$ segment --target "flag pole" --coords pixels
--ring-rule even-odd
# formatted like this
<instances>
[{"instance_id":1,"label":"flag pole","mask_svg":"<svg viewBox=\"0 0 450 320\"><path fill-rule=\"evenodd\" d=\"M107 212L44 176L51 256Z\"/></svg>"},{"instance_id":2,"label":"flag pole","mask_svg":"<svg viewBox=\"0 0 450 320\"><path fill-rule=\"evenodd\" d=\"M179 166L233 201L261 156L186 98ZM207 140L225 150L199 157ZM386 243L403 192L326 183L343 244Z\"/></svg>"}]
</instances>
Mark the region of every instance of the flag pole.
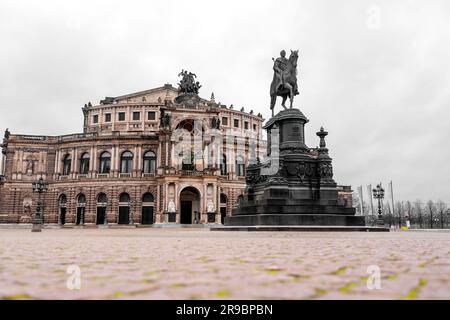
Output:
<instances>
[{"instance_id":1,"label":"flag pole","mask_svg":"<svg viewBox=\"0 0 450 320\"><path fill-rule=\"evenodd\" d=\"M393 209L394 207L394 199L393 190L393 186L392 179L389 184L391 199L391 205Z\"/></svg>"}]
</instances>

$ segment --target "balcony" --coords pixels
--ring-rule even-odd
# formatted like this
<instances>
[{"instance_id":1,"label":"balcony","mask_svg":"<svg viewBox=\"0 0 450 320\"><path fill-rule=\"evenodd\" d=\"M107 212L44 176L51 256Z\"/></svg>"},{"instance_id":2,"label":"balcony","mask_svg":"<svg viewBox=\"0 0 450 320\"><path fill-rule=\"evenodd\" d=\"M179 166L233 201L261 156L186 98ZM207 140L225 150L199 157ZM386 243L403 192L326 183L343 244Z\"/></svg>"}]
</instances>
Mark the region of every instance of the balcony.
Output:
<instances>
[{"instance_id":1,"label":"balcony","mask_svg":"<svg viewBox=\"0 0 450 320\"><path fill-rule=\"evenodd\" d=\"M179 173L183 176L203 176L206 174L202 171L192 170L180 170Z\"/></svg>"},{"instance_id":2,"label":"balcony","mask_svg":"<svg viewBox=\"0 0 450 320\"><path fill-rule=\"evenodd\" d=\"M130 173L119 173L119 178L131 178L132 174Z\"/></svg>"},{"instance_id":3,"label":"balcony","mask_svg":"<svg viewBox=\"0 0 450 320\"><path fill-rule=\"evenodd\" d=\"M144 178L153 178L157 175L154 173L143 173L142 176Z\"/></svg>"}]
</instances>

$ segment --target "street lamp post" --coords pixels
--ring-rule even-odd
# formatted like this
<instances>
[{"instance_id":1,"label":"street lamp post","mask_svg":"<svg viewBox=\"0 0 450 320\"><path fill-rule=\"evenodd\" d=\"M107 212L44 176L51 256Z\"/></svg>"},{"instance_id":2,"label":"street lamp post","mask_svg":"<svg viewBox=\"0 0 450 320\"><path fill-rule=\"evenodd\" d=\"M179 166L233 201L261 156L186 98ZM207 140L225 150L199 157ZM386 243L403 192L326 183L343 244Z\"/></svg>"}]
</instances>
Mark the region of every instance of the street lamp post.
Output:
<instances>
[{"instance_id":1,"label":"street lamp post","mask_svg":"<svg viewBox=\"0 0 450 320\"><path fill-rule=\"evenodd\" d=\"M381 186L381 183L379 183L376 188L375 187L372 191L373 193L373 197L378 200L378 212L377 225L380 226L384 226L384 224L382 216L382 207L381 203L383 198L384 198L384 190Z\"/></svg>"},{"instance_id":2,"label":"street lamp post","mask_svg":"<svg viewBox=\"0 0 450 320\"><path fill-rule=\"evenodd\" d=\"M33 222L32 231L33 232L40 232L42 231L43 215L44 204L41 198L41 194L48 189L48 182L46 181L41 177L40 176L39 180L32 182L32 185L33 191L38 193L38 199L35 217Z\"/></svg>"}]
</instances>

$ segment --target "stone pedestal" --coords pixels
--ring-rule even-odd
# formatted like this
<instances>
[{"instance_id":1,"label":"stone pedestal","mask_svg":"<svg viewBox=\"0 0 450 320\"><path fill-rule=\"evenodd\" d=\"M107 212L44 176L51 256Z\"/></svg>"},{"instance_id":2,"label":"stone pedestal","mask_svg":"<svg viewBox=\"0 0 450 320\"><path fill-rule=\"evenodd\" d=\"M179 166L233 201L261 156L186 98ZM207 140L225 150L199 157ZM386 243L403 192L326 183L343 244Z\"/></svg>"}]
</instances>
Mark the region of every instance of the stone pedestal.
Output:
<instances>
[{"instance_id":1,"label":"stone pedestal","mask_svg":"<svg viewBox=\"0 0 450 320\"><path fill-rule=\"evenodd\" d=\"M279 113L268 121L265 128L268 134L268 155L270 155L270 161L248 166L246 176L247 187L244 197L237 209L235 209L232 216L225 219L226 226L273 225L305 225L344 226L365 226L364 217L355 216L355 209L339 203L337 185L333 178L332 160L329 156L325 143L325 137L328 133L322 129L317 134L320 139L320 147L313 149L308 148L305 143L304 127L308 120L298 109L287 109Z\"/></svg>"}]
</instances>

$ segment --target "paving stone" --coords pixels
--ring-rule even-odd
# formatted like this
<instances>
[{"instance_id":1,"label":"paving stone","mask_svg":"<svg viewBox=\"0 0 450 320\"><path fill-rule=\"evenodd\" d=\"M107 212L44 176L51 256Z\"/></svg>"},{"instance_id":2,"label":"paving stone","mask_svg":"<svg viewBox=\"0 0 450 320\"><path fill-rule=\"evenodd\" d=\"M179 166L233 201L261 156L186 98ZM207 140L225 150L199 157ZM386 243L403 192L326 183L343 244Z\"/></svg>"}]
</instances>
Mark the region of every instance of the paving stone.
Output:
<instances>
[{"instance_id":1,"label":"paving stone","mask_svg":"<svg viewBox=\"0 0 450 320\"><path fill-rule=\"evenodd\" d=\"M416 232L366 233L296 232L211 232L201 229L181 229L88 229L58 230L44 229L42 233L32 233L28 230L0 229L0 298L7 299L402 299L450 299L450 233ZM71 274L67 273L67 268L72 265L79 266L81 273L81 290L68 290L67 282ZM378 266L380 271L381 289L370 290L367 285L368 266Z\"/></svg>"}]
</instances>

